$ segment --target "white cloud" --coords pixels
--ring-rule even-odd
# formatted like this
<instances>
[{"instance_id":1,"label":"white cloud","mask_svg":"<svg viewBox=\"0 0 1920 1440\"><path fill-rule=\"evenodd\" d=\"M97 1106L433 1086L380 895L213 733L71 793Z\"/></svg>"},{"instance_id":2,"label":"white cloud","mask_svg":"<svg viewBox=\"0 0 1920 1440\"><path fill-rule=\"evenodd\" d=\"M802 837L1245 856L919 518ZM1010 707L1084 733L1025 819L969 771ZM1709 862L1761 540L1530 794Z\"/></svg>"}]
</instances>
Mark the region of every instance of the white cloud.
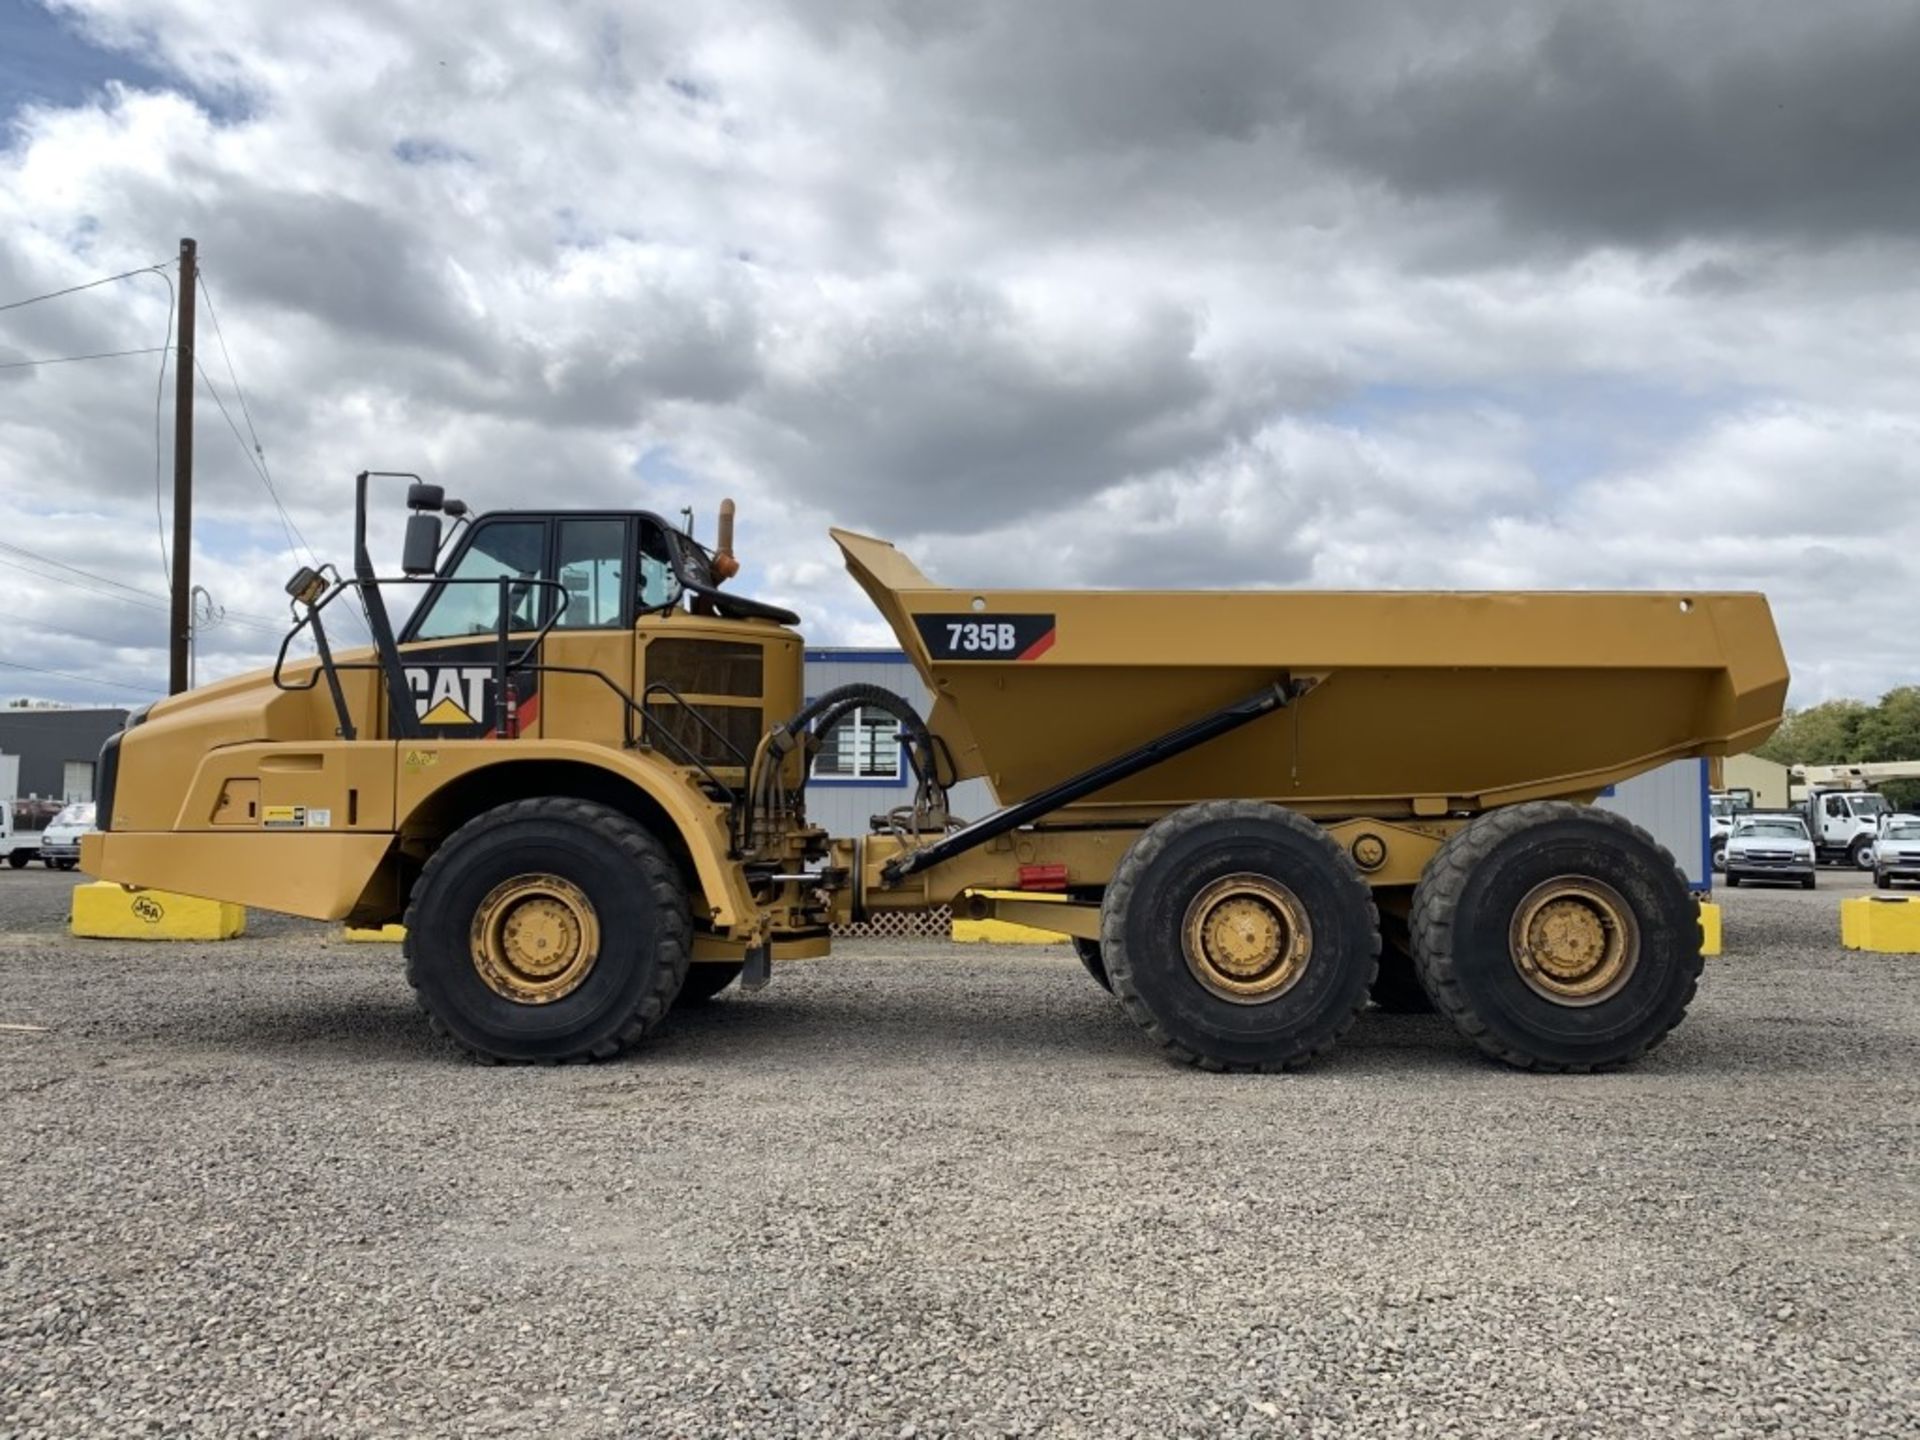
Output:
<instances>
[{"instance_id":1,"label":"white cloud","mask_svg":"<svg viewBox=\"0 0 1920 1440\"><path fill-rule=\"evenodd\" d=\"M1909 32L1905 6L1847 2L1811 31L1797 6L1737 7L1742 21L1674 44L1665 7L1506 4L1213 7L1202 17L1156 5L618 5L599 13L486 5L66 0L68 20L178 84L18 112L0 164L0 301L170 256L179 235L195 234L276 480L315 548L345 559L350 475L364 466L422 470L480 505L642 503L667 513L740 497L746 588L800 609L815 640L884 640L823 534L835 522L895 535L955 583L1751 586L1772 593L1803 701L1914 680L1920 641L1859 605L1860 589L1916 579L1913 233L1907 217L1912 95L1870 61ZM39 552L155 588L153 357L0 373L0 526ZM204 398L199 431L202 573L232 611L275 616L291 556L247 457ZM141 685L165 674L158 614L10 571L22 617L0 657ZM152 345L166 325L165 287L147 279L0 316L0 359ZM1859 79L1847 106L1764 118L1844 71ZM210 666L244 665L267 637L235 626L208 636ZM1630 116L1634 148L1582 130L1590 114ZM1762 118L1777 160L1747 154ZM203 319L201 359L227 383Z\"/></svg>"}]
</instances>

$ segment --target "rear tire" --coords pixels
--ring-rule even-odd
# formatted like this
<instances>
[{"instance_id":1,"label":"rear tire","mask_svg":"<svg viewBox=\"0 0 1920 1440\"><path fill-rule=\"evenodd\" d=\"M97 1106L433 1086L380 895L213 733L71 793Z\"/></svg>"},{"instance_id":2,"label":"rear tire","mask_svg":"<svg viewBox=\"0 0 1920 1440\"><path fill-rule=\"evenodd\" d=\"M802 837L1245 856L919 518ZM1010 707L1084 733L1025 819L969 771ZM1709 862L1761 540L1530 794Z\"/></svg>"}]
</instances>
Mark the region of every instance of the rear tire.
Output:
<instances>
[{"instance_id":1,"label":"rear tire","mask_svg":"<svg viewBox=\"0 0 1920 1440\"><path fill-rule=\"evenodd\" d=\"M1076 955L1091 978L1104 990L1111 994L1114 988L1106 967L1100 942L1073 936L1072 942Z\"/></svg>"},{"instance_id":2,"label":"rear tire","mask_svg":"<svg viewBox=\"0 0 1920 1440\"><path fill-rule=\"evenodd\" d=\"M691 944L689 906L683 879L661 843L630 818L606 806L574 799L546 797L504 804L467 822L437 848L415 885L405 918L407 975L435 1030L485 1061L550 1063L609 1058L653 1029L663 1018L688 973Z\"/></svg>"},{"instance_id":3,"label":"rear tire","mask_svg":"<svg viewBox=\"0 0 1920 1440\"><path fill-rule=\"evenodd\" d=\"M1220 800L1188 807L1161 818L1142 833L1118 865L1102 904L1102 954L1114 989L1132 1019L1177 1060L1211 1070L1280 1070L1298 1067L1331 1048L1365 1006L1381 943L1370 889L1349 855L1312 821L1268 803Z\"/></svg>"},{"instance_id":4,"label":"rear tire","mask_svg":"<svg viewBox=\"0 0 1920 1440\"><path fill-rule=\"evenodd\" d=\"M678 1005L707 1003L728 988L740 975L744 967L743 962L731 963L702 962L689 965L683 984L674 1002Z\"/></svg>"},{"instance_id":5,"label":"rear tire","mask_svg":"<svg viewBox=\"0 0 1920 1440\"><path fill-rule=\"evenodd\" d=\"M1703 967L1699 913L1685 879L1666 850L1623 817L1582 805L1543 800L1482 815L1450 838L1430 862L1413 898L1412 922L1417 964L1434 1004L1484 1052L1519 1069L1584 1071L1626 1064L1656 1046L1685 1015Z\"/></svg>"},{"instance_id":6,"label":"rear tire","mask_svg":"<svg viewBox=\"0 0 1920 1440\"><path fill-rule=\"evenodd\" d=\"M11 868L20 869L25 869L34 856L29 852L17 851L10 854L7 858Z\"/></svg>"}]
</instances>

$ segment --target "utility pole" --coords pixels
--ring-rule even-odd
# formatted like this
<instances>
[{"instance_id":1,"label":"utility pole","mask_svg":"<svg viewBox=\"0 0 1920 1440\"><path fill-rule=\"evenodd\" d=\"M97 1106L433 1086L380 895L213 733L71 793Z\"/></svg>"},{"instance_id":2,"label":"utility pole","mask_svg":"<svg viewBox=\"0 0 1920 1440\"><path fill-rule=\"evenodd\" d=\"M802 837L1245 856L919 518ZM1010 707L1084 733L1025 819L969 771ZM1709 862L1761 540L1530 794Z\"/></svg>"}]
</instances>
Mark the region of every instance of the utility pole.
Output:
<instances>
[{"instance_id":1,"label":"utility pole","mask_svg":"<svg viewBox=\"0 0 1920 1440\"><path fill-rule=\"evenodd\" d=\"M190 687L189 650L192 628L191 550L195 307L197 280L197 244L193 238L180 240L178 286L179 325L177 339L173 541L170 620L170 693L178 694Z\"/></svg>"}]
</instances>

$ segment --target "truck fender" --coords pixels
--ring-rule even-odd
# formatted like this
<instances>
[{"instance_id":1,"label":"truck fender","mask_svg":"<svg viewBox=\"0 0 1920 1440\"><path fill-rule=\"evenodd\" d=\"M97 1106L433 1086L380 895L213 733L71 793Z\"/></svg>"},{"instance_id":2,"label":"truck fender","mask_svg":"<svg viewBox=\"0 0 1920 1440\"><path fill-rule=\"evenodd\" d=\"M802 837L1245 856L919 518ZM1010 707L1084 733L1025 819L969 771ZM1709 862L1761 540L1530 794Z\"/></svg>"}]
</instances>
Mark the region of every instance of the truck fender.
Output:
<instances>
[{"instance_id":1,"label":"truck fender","mask_svg":"<svg viewBox=\"0 0 1920 1440\"><path fill-rule=\"evenodd\" d=\"M640 754L618 751L583 741L526 741L505 745L495 741L459 741L400 746L396 790L401 833L420 827L455 787L482 786L488 803L480 808L530 795L570 794L640 811L640 819L654 829L669 829L658 838L685 857L711 914L712 928L725 932L749 923L756 910L740 867L732 861L727 808L704 795L681 773Z\"/></svg>"}]
</instances>

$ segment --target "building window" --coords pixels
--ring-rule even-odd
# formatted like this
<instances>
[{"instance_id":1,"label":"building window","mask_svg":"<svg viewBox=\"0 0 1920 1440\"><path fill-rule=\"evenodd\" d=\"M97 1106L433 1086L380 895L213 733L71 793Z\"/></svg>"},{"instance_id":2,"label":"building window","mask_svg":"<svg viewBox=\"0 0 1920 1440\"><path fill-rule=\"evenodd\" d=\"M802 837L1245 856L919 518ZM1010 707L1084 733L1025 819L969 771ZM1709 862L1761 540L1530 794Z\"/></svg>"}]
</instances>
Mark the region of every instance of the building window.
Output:
<instances>
[{"instance_id":1,"label":"building window","mask_svg":"<svg viewBox=\"0 0 1920 1440\"><path fill-rule=\"evenodd\" d=\"M861 707L846 714L825 733L811 772L815 778L830 780L899 780L901 763L898 720L885 712Z\"/></svg>"}]
</instances>

